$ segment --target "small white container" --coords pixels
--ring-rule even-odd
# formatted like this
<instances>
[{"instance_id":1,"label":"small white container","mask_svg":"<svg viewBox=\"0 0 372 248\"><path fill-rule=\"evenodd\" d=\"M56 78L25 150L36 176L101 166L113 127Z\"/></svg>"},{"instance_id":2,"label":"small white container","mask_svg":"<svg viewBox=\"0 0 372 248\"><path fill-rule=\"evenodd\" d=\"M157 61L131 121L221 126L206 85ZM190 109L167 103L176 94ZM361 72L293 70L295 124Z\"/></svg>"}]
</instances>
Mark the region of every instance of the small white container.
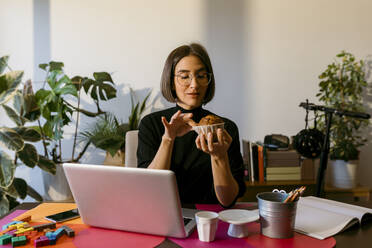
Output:
<instances>
[{"instance_id":1,"label":"small white container","mask_svg":"<svg viewBox=\"0 0 372 248\"><path fill-rule=\"evenodd\" d=\"M226 210L219 212L219 219L228 223L230 223L228 231L228 235L235 238L243 238L248 236L248 228L247 223L255 221L259 219L259 214L258 210L254 210L236 209L228 209L230 210Z\"/></svg>"},{"instance_id":2,"label":"small white container","mask_svg":"<svg viewBox=\"0 0 372 248\"><path fill-rule=\"evenodd\" d=\"M209 242L214 241L216 232L218 225L218 217L219 217L218 213L210 211L200 211L195 214L199 239L200 241L205 242Z\"/></svg>"}]
</instances>

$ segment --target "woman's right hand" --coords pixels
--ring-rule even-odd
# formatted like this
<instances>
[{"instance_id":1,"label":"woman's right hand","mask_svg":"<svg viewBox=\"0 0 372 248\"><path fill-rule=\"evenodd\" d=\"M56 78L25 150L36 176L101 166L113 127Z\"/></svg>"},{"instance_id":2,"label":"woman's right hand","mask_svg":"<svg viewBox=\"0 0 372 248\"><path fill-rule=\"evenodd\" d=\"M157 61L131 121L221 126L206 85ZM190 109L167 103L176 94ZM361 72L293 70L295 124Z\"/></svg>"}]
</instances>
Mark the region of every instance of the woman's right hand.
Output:
<instances>
[{"instance_id":1,"label":"woman's right hand","mask_svg":"<svg viewBox=\"0 0 372 248\"><path fill-rule=\"evenodd\" d=\"M192 128L192 126L196 124L191 118L192 117L192 113L188 113L184 114L179 110L172 116L170 122L167 121L165 117L161 118L165 131L163 136L172 140L173 140L177 137L183 136L184 135L189 132Z\"/></svg>"}]
</instances>

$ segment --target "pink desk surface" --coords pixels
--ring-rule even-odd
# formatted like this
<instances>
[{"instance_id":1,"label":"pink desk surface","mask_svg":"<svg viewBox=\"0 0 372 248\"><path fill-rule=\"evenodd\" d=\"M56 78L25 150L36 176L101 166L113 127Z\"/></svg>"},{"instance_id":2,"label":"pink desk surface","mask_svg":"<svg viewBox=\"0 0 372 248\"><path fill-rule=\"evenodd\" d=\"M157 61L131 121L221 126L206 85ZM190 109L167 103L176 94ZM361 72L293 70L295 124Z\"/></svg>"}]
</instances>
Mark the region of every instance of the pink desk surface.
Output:
<instances>
[{"instance_id":1,"label":"pink desk surface","mask_svg":"<svg viewBox=\"0 0 372 248\"><path fill-rule=\"evenodd\" d=\"M239 239L229 237L227 234L229 224L224 222L220 221L217 231L215 241L208 243L199 241L196 229L187 239L183 239L167 238L171 241L185 248L190 247L211 247L216 248L229 247L287 247L293 248L300 247L315 247L323 248L335 247L336 241L332 237L324 240L320 240L296 233L294 237L289 239L274 239L266 237L260 234L260 224L255 222L247 224L250 235L246 238ZM87 247L92 248L139 247L162 247L162 243L165 241L165 237L156 236L92 227L76 222L67 225L75 230L76 236L72 238L65 236L58 240L56 245L44 247L65 248L84 248ZM12 221L12 219L22 214L27 214L28 210L17 210L0 220L1 226ZM196 209L213 211L218 212L224 209L217 205L206 205L198 204ZM250 208L251 204L239 204L233 208ZM20 247L34 247L32 242ZM0 247L11 247L11 245L0 245ZM61 210L60 207L57 212Z\"/></svg>"},{"instance_id":2,"label":"pink desk surface","mask_svg":"<svg viewBox=\"0 0 372 248\"><path fill-rule=\"evenodd\" d=\"M42 247L65 248L103 248L142 247L154 247L162 243L165 239L165 237L135 233L121 231L101 228L92 227L84 224L80 224L82 220L77 219L70 221L61 224L57 224L57 228L62 225L67 225L75 231L76 236L72 238L68 237L65 235L58 240L56 245L44 246ZM41 218L42 212L50 214L52 213L51 206L53 209L55 203L44 203L31 210L17 210L0 220L0 224L1 226L12 221L12 219L24 214L25 216L32 212L32 220L29 224L34 225L42 223L43 219ZM34 232L30 236L31 240L24 246L19 246L23 248L29 248L34 247L33 243L36 238L43 234ZM54 212L59 212L66 209L71 209L71 205L65 204L63 206L59 205ZM1 248L4 247L9 248L13 246L9 245L0 245Z\"/></svg>"},{"instance_id":3,"label":"pink desk surface","mask_svg":"<svg viewBox=\"0 0 372 248\"><path fill-rule=\"evenodd\" d=\"M271 247L280 248L294 248L298 247L305 248L311 248L315 247L320 248L328 248L333 247L337 244L333 237L323 240L319 240L296 232L294 237L289 239L275 239L264 236L260 234L260 223L254 222L247 224L249 232L249 236L246 238L233 238L227 235L229 224L220 220L216 234L215 241L209 243L199 241L196 229L187 239L179 239L169 238L170 240L184 248L192 247L215 248L221 248L225 247L234 248L232 247L251 248ZM218 205L211 205L199 204L196 205L197 209L218 212L225 210ZM238 204L233 208L247 209L253 205L250 204Z\"/></svg>"}]
</instances>

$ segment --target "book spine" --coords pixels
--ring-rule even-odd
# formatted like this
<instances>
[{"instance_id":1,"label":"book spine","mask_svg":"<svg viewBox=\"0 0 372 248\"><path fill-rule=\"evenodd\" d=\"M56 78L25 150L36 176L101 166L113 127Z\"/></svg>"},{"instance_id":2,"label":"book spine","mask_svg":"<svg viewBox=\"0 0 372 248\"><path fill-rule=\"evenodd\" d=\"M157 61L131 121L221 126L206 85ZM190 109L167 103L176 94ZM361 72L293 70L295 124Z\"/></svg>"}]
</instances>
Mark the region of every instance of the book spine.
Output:
<instances>
[{"instance_id":1,"label":"book spine","mask_svg":"<svg viewBox=\"0 0 372 248\"><path fill-rule=\"evenodd\" d=\"M258 149L257 144L253 143L252 144L252 155L253 165L254 175L254 179L255 181L259 181L259 175L258 158Z\"/></svg>"},{"instance_id":2,"label":"book spine","mask_svg":"<svg viewBox=\"0 0 372 248\"><path fill-rule=\"evenodd\" d=\"M266 173L269 174L282 174L289 173L287 174L294 173L301 173L301 167L297 166L299 167L270 167L266 168Z\"/></svg>"},{"instance_id":3,"label":"book spine","mask_svg":"<svg viewBox=\"0 0 372 248\"><path fill-rule=\"evenodd\" d=\"M268 174L267 177L267 181L284 180L301 180L301 174L299 173L295 173L291 174Z\"/></svg>"},{"instance_id":4,"label":"book spine","mask_svg":"<svg viewBox=\"0 0 372 248\"><path fill-rule=\"evenodd\" d=\"M263 146L259 145L258 146L258 162L259 178L259 182L263 182L265 181L264 176L264 165L263 150Z\"/></svg>"},{"instance_id":5,"label":"book spine","mask_svg":"<svg viewBox=\"0 0 372 248\"><path fill-rule=\"evenodd\" d=\"M250 162L251 178L251 182L254 182L255 181L254 174L254 170L253 157L252 148L252 144L250 141L249 144L250 158Z\"/></svg>"}]
</instances>

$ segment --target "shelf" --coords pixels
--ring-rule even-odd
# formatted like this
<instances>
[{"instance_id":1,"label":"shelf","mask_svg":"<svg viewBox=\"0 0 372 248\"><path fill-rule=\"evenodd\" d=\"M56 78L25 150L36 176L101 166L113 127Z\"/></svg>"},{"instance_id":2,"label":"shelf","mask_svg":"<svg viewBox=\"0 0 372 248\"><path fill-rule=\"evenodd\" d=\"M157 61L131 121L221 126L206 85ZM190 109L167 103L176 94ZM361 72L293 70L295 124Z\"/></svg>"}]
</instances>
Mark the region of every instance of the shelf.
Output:
<instances>
[{"instance_id":1,"label":"shelf","mask_svg":"<svg viewBox=\"0 0 372 248\"><path fill-rule=\"evenodd\" d=\"M370 200L370 193L371 189L369 187L358 185L357 187L348 189L338 188L331 187L326 185L325 187L325 191L326 197L330 199L343 200L343 201L353 199L351 200L358 201L361 199L368 201Z\"/></svg>"},{"instance_id":2,"label":"shelf","mask_svg":"<svg viewBox=\"0 0 372 248\"><path fill-rule=\"evenodd\" d=\"M290 192L292 190L301 186L306 186L306 189L304 193L305 196L310 195L315 195L316 189L316 182L311 180L312 181L307 181L297 180L295 181L276 181L258 182L254 182L246 181L246 192L244 196L238 199L238 201L243 202L248 202L257 201L256 196L258 193L265 192L270 192L274 189L285 190L286 192Z\"/></svg>"},{"instance_id":3,"label":"shelf","mask_svg":"<svg viewBox=\"0 0 372 248\"><path fill-rule=\"evenodd\" d=\"M246 186L265 186L282 185L315 185L316 183L315 181L309 180L311 181L301 180L284 180L282 181L270 181L260 182L256 181L254 182L246 181Z\"/></svg>"}]
</instances>

